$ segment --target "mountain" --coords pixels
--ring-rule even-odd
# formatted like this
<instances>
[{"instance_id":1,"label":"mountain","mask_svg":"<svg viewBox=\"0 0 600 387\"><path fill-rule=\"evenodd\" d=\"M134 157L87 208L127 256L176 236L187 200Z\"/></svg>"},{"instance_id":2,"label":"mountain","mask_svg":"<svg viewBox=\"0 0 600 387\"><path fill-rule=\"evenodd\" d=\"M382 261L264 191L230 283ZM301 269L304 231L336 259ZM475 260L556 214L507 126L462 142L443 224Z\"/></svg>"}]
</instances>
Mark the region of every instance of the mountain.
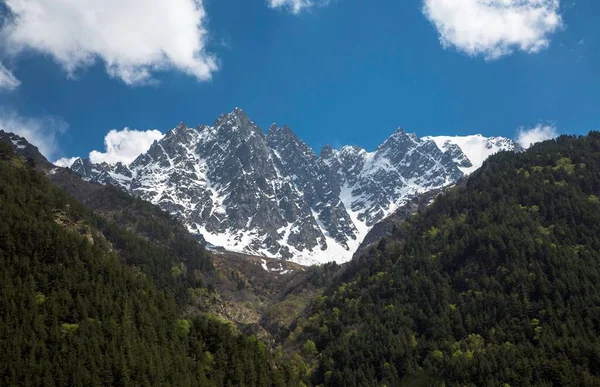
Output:
<instances>
[{"instance_id":1,"label":"mountain","mask_svg":"<svg viewBox=\"0 0 600 387\"><path fill-rule=\"evenodd\" d=\"M304 276L304 269L289 261L224 252L212 253L206 251L198 241L204 242L200 235L191 235L179 221L153 204L130 195L118 187L87 181L70 169L55 166L47 161L37 148L18 135L0 131L0 147L4 146L23 160L30 159L37 170L43 173L52 184L59 187L94 213L94 227L101 231L115 250L119 252L124 263L131 265L153 278L156 283L169 289L179 303L186 303L186 309L208 312L233 323L245 333L266 337L270 335L260 323L262 309L293 279ZM196 290L200 283L212 289L212 293L202 293L198 297ZM175 267L182 269L182 273L174 278L171 271Z\"/></svg>"},{"instance_id":2,"label":"mountain","mask_svg":"<svg viewBox=\"0 0 600 387\"><path fill-rule=\"evenodd\" d=\"M399 129L373 152L368 152L362 148L345 146L339 152L326 148L320 153L337 178L342 190L342 200L349 212L353 215L356 224L364 224L366 230L391 213L401 204L420 193L452 184L464 176L453 159L440 150L433 141L420 139L414 134L409 134Z\"/></svg>"},{"instance_id":3,"label":"mountain","mask_svg":"<svg viewBox=\"0 0 600 387\"><path fill-rule=\"evenodd\" d=\"M302 347L310 359L315 359L313 381L314 385L335 386L389 385L393 386L600 386L600 132L591 132L588 136L576 137L565 136L535 145L523 153L504 152L491 157L462 184L439 195L433 204L398 225L393 233L339 269L326 286L291 326L283 348Z\"/></svg>"},{"instance_id":4,"label":"mountain","mask_svg":"<svg viewBox=\"0 0 600 387\"><path fill-rule=\"evenodd\" d=\"M271 125L266 135L241 109L236 108L231 113L220 116L212 126L203 125L193 128L180 124L129 165L94 164L89 159L77 159L70 168L88 181L117 186L130 193L159 206L181 220L192 233L202 236L210 245L236 252L288 259L304 264L334 261L345 262L350 259L372 227L419 194L453 184L475 167L458 145L439 147L434 139L421 138L399 129L373 152L357 147L346 146L337 151L326 145L318 155L286 126ZM517 145L509 139L490 139L493 149L485 151L517 149ZM474 159L476 151L473 147L468 149Z\"/></svg>"},{"instance_id":5,"label":"mountain","mask_svg":"<svg viewBox=\"0 0 600 387\"><path fill-rule=\"evenodd\" d=\"M232 265L228 253L207 254L178 222L152 204L131 196L119 188L85 181L71 170L51 166L24 138L0 132L0 278L0 327L0 385L291 385L352 386L375 385L414 386L473 385L484 386L525 385L596 386L600 384L600 198L600 132L581 137L563 137L533 146L525 152L505 152L493 156L476 172L453 187L428 191L412 199L371 229L389 237L368 236L360 253L346 265L328 264L303 268L288 262L241 256ZM241 334L214 316L202 314L202 305L226 306L224 285L241 298L237 315L251 314L271 334L265 342ZM283 149L298 166L286 166L299 172L311 153L293 151L295 147ZM303 188L326 176L325 170L313 169L302 180ZM339 160L334 149L324 149L323 162ZM294 143L285 128L279 128L285 140L284 145ZM250 298L248 286L267 297ZM57 185L83 198L84 206ZM288 277L290 269L301 274ZM263 275L275 275L270 282Z\"/></svg>"},{"instance_id":6,"label":"mountain","mask_svg":"<svg viewBox=\"0 0 600 387\"><path fill-rule=\"evenodd\" d=\"M128 167L120 162L113 165L107 163L95 164L88 159L77 158L70 167L76 173L81 176L87 181L101 184L105 184L127 188L132 178L132 174Z\"/></svg>"},{"instance_id":7,"label":"mountain","mask_svg":"<svg viewBox=\"0 0 600 387\"><path fill-rule=\"evenodd\" d=\"M436 136L424 137L424 139L434 141L436 144L444 153L449 154L458 165L462 172L467 175L479 168L488 157L502 151L523 151L522 147L513 141L504 137L485 137L478 134L469 136Z\"/></svg>"},{"instance_id":8,"label":"mountain","mask_svg":"<svg viewBox=\"0 0 600 387\"><path fill-rule=\"evenodd\" d=\"M5 130L0 129L0 144L5 144L16 154L20 155L25 159L31 159L36 165L38 167L47 171L55 167L49 161L39 152L38 148L31 144L24 138L13 133L4 131Z\"/></svg>"},{"instance_id":9,"label":"mountain","mask_svg":"<svg viewBox=\"0 0 600 387\"><path fill-rule=\"evenodd\" d=\"M0 386L22 385L135 386L141 385L212 386L242 385L251 386L279 386L300 385L301 369L306 368L300 361L278 357L256 338L240 334L234 327L211 314L203 314L197 304L218 302L223 293L217 293L211 276L215 269L201 246L164 213L151 204L112 188L85 182L71 171L54 167L41 156L35 147L16 135L0 132L0 141L0 292ZM105 216L90 210L49 179L64 173L72 178L69 188L78 187L76 192L104 192L95 198L98 208L105 208L102 200L110 202L111 212ZM220 283L227 280L227 270L217 276ZM256 265L257 276L268 271Z\"/></svg>"},{"instance_id":10,"label":"mountain","mask_svg":"<svg viewBox=\"0 0 600 387\"><path fill-rule=\"evenodd\" d=\"M370 247L378 243L384 238L389 237L409 218L433 203L436 197L451 187L445 187L440 189L434 189L426 192L415 197L398 207L393 213L377 223L372 227L363 240L356 252L355 257L368 251Z\"/></svg>"}]
</instances>

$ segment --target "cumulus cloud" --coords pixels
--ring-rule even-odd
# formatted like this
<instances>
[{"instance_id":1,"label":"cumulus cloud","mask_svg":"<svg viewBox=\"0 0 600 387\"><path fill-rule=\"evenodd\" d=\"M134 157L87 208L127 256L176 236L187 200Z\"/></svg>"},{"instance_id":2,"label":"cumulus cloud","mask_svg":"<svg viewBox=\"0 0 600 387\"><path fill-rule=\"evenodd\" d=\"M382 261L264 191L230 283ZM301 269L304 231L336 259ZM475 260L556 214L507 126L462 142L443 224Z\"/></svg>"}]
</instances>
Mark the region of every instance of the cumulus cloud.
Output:
<instances>
[{"instance_id":1,"label":"cumulus cloud","mask_svg":"<svg viewBox=\"0 0 600 387\"><path fill-rule=\"evenodd\" d=\"M59 137L65 133L68 128L68 124L60 118L47 116L39 118L25 117L20 115L15 111L10 109L0 108L0 129L5 131L14 133L24 138L30 143L36 146L45 157L50 159L55 156L59 151Z\"/></svg>"},{"instance_id":2,"label":"cumulus cloud","mask_svg":"<svg viewBox=\"0 0 600 387\"><path fill-rule=\"evenodd\" d=\"M533 128L525 129L524 127L520 130L516 140L523 148L527 149L532 145L536 143L552 139L558 137L558 132L554 126L541 125L541 124Z\"/></svg>"},{"instance_id":3,"label":"cumulus cloud","mask_svg":"<svg viewBox=\"0 0 600 387\"><path fill-rule=\"evenodd\" d=\"M441 44L445 47L453 47L469 55L476 56L482 55L487 59L495 59L511 53L515 50L520 50L527 53L535 53L547 47L550 42L550 35L560 28L563 24L559 9L559 0L424 0L423 12L439 32Z\"/></svg>"},{"instance_id":4,"label":"cumulus cloud","mask_svg":"<svg viewBox=\"0 0 600 387\"><path fill-rule=\"evenodd\" d=\"M152 81L152 72L173 69L177 69L193 76L200 80L207 80L218 67L216 58L206 51L207 34L206 25L206 15L202 0L4 0L12 15L0 32L0 38L8 51L15 54L28 49L50 55L56 61L72 76L79 70L92 65L99 60L103 62L109 75L120 79L128 85L138 85Z\"/></svg>"},{"instance_id":5,"label":"cumulus cloud","mask_svg":"<svg viewBox=\"0 0 600 387\"><path fill-rule=\"evenodd\" d=\"M22 83L13 75L14 74L10 71L0 62L0 90L4 89L9 90L13 90L18 87Z\"/></svg>"},{"instance_id":6,"label":"cumulus cloud","mask_svg":"<svg viewBox=\"0 0 600 387\"><path fill-rule=\"evenodd\" d=\"M88 156L93 163L99 163L106 162L110 164L121 162L128 164L132 162L141 154L148 150L155 140L159 140L164 136L159 130L152 130L142 131L126 128L119 131L115 130L111 130L105 137L104 141L105 145L105 152L93 151Z\"/></svg>"},{"instance_id":7,"label":"cumulus cloud","mask_svg":"<svg viewBox=\"0 0 600 387\"><path fill-rule=\"evenodd\" d=\"M294 14L300 13L302 10L310 8L314 6L321 6L329 4L329 0L268 0L268 5L272 8L281 8L290 10Z\"/></svg>"}]
</instances>

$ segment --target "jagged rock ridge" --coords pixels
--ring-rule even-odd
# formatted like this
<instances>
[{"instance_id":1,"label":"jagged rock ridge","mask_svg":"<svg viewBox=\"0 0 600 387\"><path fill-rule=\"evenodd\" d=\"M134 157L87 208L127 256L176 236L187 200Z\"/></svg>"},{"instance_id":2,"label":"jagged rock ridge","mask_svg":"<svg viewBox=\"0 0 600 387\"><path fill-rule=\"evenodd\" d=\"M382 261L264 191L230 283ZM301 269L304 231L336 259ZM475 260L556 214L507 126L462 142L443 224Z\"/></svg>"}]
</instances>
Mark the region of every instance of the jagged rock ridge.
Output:
<instances>
[{"instance_id":1,"label":"jagged rock ridge","mask_svg":"<svg viewBox=\"0 0 600 387\"><path fill-rule=\"evenodd\" d=\"M92 164L88 159L77 159L71 168L87 180L118 186L131 193L160 206L181 219L192 233L201 234L210 244L234 251L282 258L305 264L333 261L343 262L350 259L370 229L377 223L419 194L455 183L473 169L473 164L458 145L439 146L434 138L421 138L398 129L372 153L358 147L346 146L338 150L325 146L319 156L287 127L272 126L266 135L241 109L237 108L230 113L220 116L212 126L203 125L193 128L180 124L129 165ZM513 141L506 139L504 150L517 149Z\"/></svg>"}]
</instances>

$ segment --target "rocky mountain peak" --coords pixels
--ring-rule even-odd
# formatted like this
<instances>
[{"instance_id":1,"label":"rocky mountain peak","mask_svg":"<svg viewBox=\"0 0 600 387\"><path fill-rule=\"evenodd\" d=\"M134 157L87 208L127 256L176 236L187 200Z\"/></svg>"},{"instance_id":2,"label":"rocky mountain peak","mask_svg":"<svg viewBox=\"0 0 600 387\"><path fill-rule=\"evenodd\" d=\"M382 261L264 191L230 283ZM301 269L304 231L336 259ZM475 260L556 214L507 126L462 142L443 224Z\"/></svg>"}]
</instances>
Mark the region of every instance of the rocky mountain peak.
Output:
<instances>
[{"instance_id":1,"label":"rocky mountain peak","mask_svg":"<svg viewBox=\"0 0 600 387\"><path fill-rule=\"evenodd\" d=\"M380 151L388 149L395 151L399 148L404 149L419 142L418 137L414 134L410 134L405 132L403 128L398 128L395 132L380 145L377 149L377 151Z\"/></svg>"},{"instance_id":2,"label":"rocky mountain peak","mask_svg":"<svg viewBox=\"0 0 600 387\"><path fill-rule=\"evenodd\" d=\"M320 158L323 159L327 159L331 158L334 154L334 151L331 145L329 144L325 144L327 145L323 146L320 152Z\"/></svg>"},{"instance_id":3,"label":"rocky mountain peak","mask_svg":"<svg viewBox=\"0 0 600 387\"><path fill-rule=\"evenodd\" d=\"M9 132L0 129L0 141L9 145L12 146L16 153L21 155L27 158L33 159L38 167L45 170L53 168L53 166L40 152L38 148L34 145L30 143L24 138L16 134Z\"/></svg>"},{"instance_id":4,"label":"rocky mountain peak","mask_svg":"<svg viewBox=\"0 0 600 387\"><path fill-rule=\"evenodd\" d=\"M221 130L237 132L238 131L250 130L251 131L258 130L262 134L262 132L241 108L235 108L232 112L222 115L218 118L213 126L219 131Z\"/></svg>"},{"instance_id":5,"label":"rocky mountain peak","mask_svg":"<svg viewBox=\"0 0 600 387\"><path fill-rule=\"evenodd\" d=\"M295 155L301 157L316 159L317 157L313 150L305 143L286 125L281 127L273 124L270 128L267 134L267 141L272 149L282 152L280 155L284 160L288 158L286 152L290 152Z\"/></svg>"},{"instance_id":6,"label":"rocky mountain peak","mask_svg":"<svg viewBox=\"0 0 600 387\"><path fill-rule=\"evenodd\" d=\"M172 130L177 131L184 130L188 129L188 126L183 122L181 122Z\"/></svg>"},{"instance_id":7,"label":"rocky mountain peak","mask_svg":"<svg viewBox=\"0 0 600 387\"><path fill-rule=\"evenodd\" d=\"M155 143L131 164L97 165L86 159L77 160L71 168L89 181L116 185L133 194L160 206L180 219L191 232L202 236L211 246L220 246L233 251L290 259L300 263L327 262L333 260L343 262L350 259L364 237L375 224L421 193L453 184L464 176L463 168L469 168L469 160L459 144L439 144L434 138L422 138L399 129L371 153L358 146L344 146L337 151L327 144L318 155L287 126L272 125L266 135L241 109L237 108L231 112L220 116L212 126L202 125L192 129L180 124Z\"/></svg>"},{"instance_id":8,"label":"rocky mountain peak","mask_svg":"<svg viewBox=\"0 0 600 387\"><path fill-rule=\"evenodd\" d=\"M303 141L294 133L290 127L286 125L280 126L275 123L273 123L270 127L267 133L267 138L269 142L283 142L281 141L292 142L301 146L305 145Z\"/></svg>"},{"instance_id":9,"label":"rocky mountain peak","mask_svg":"<svg viewBox=\"0 0 600 387\"><path fill-rule=\"evenodd\" d=\"M423 138L435 142L438 148L454 161L462 172L467 175L478 169L489 156L501 151L514 151L519 152L523 150L515 141L504 137L485 137L480 134L475 135L463 136L436 136Z\"/></svg>"}]
</instances>

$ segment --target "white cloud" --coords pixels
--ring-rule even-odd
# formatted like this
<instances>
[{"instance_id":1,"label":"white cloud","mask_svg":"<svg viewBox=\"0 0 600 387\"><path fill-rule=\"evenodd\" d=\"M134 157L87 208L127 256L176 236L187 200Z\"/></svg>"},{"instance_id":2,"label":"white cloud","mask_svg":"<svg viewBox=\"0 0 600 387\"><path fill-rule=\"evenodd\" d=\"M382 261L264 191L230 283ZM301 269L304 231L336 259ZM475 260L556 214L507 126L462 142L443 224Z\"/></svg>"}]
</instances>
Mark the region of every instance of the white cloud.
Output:
<instances>
[{"instance_id":1,"label":"white cloud","mask_svg":"<svg viewBox=\"0 0 600 387\"><path fill-rule=\"evenodd\" d=\"M73 164L78 158L79 157L70 157L72 158L63 157L52 163L55 165L61 167L71 167Z\"/></svg>"},{"instance_id":2,"label":"white cloud","mask_svg":"<svg viewBox=\"0 0 600 387\"><path fill-rule=\"evenodd\" d=\"M68 128L68 124L60 118L47 116L39 118L24 117L19 115L16 111L10 109L0 108L0 129L7 132L11 132L25 138L30 143L36 146L41 153L47 158L50 159L55 156L59 151L59 145L58 140L60 136L66 132Z\"/></svg>"},{"instance_id":3,"label":"white cloud","mask_svg":"<svg viewBox=\"0 0 600 387\"><path fill-rule=\"evenodd\" d=\"M292 13L296 14L301 12L302 10L310 8L314 6L321 6L329 4L329 0L268 0L269 7L274 8L282 8L289 9Z\"/></svg>"},{"instance_id":4,"label":"white cloud","mask_svg":"<svg viewBox=\"0 0 600 387\"><path fill-rule=\"evenodd\" d=\"M18 87L21 83L13 74L11 71L9 71L0 61L0 89L13 90Z\"/></svg>"},{"instance_id":5,"label":"white cloud","mask_svg":"<svg viewBox=\"0 0 600 387\"><path fill-rule=\"evenodd\" d=\"M558 137L558 132L554 126L541 125L541 124L533 128L527 129L523 128L520 130L516 140L523 148L527 149L532 145L536 143L552 139Z\"/></svg>"},{"instance_id":6,"label":"white cloud","mask_svg":"<svg viewBox=\"0 0 600 387\"><path fill-rule=\"evenodd\" d=\"M106 162L110 164L121 162L128 164L135 160L139 155L147 151L155 140L159 140L164 136L159 130L149 130L145 131L131 130L126 128L120 131L112 129L105 137L105 152L93 151L89 154L90 160L94 163L99 163Z\"/></svg>"},{"instance_id":7,"label":"white cloud","mask_svg":"<svg viewBox=\"0 0 600 387\"><path fill-rule=\"evenodd\" d=\"M207 34L206 25L206 14L201 0L4 0L13 16L2 28L0 39L9 51L14 54L29 49L48 54L62 66L70 76L100 60L104 63L108 74L130 85L143 84L152 81L152 72L171 69L177 69L202 80L210 79L213 72L217 70L217 59L206 51Z\"/></svg>"},{"instance_id":8,"label":"white cloud","mask_svg":"<svg viewBox=\"0 0 600 387\"><path fill-rule=\"evenodd\" d=\"M495 59L511 53L515 50L519 50L529 53L538 52L549 45L549 36L563 25L562 19L559 13L559 0L424 0L423 12L439 32L441 44L445 47L455 46L458 50L473 56L481 55L488 59Z\"/></svg>"}]
</instances>

